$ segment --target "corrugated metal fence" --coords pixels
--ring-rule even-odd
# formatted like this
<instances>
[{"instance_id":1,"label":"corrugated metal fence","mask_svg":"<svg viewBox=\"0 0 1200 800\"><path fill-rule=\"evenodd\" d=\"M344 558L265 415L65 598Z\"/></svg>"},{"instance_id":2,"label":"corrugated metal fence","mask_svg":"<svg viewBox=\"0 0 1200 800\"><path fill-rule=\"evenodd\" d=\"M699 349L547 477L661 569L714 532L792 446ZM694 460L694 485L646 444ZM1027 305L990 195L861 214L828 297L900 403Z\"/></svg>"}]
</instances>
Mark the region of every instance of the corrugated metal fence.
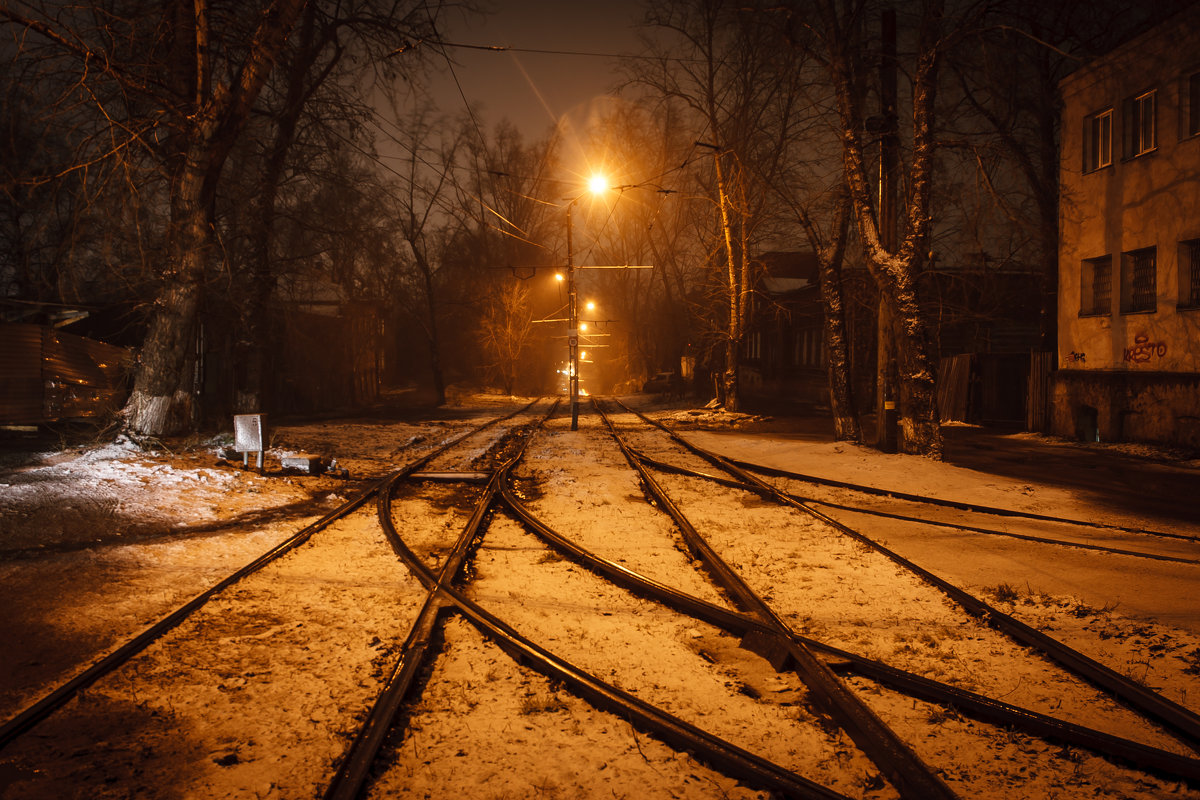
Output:
<instances>
[{"instance_id":1,"label":"corrugated metal fence","mask_svg":"<svg viewBox=\"0 0 1200 800\"><path fill-rule=\"evenodd\" d=\"M102 417L116 411L124 401L127 390L127 380L135 361L131 350L42 326L19 323L0 323L0 424L33 424L58 420Z\"/></svg>"}]
</instances>

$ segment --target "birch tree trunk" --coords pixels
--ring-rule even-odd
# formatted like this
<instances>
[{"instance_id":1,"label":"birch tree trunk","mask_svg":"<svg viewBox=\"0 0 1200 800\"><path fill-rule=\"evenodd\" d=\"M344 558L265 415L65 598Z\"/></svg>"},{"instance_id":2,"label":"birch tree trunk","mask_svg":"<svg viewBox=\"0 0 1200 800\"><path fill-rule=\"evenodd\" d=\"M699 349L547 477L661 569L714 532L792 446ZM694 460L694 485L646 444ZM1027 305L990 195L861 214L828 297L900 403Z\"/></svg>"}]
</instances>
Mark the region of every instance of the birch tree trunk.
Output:
<instances>
[{"instance_id":1,"label":"birch tree trunk","mask_svg":"<svg viewBox=\"0 0 1200 800\"><path fill-rule=\"evenodd\" d=\"M841 16L834 0L822 0L819 5L830 74L837 98L846 182L870 270L880 290L881 300L895 316L894 338L899 396L895 399L899 426L899 450L940 459L943 451L936 397L936 372L916 284L929 252L935 144L935 110L942 0L929 0L923 5L912 84L912 154L908 172L907 228L896 249L887 249L881 232L879 212L873 197L861 132L865 129L861 94L855 90L855 50L860 46L848 17Z\"/></svg>"},{"instance_id":2,"label":"birch tree trunk","mask_svg":"<svg viewBox=\"0 0 1200 800\"><path fill-rule=\"evenodd\" d=\"M848 199L838 204L831 241L822 246L811 223L804 226L810 231L810 240L817 252L827 360L827 370L831 410L836 441L862 442L862 432L852 387L849 341L846 324L842 270L850 211Z\"/></svg>"}]
</instances>

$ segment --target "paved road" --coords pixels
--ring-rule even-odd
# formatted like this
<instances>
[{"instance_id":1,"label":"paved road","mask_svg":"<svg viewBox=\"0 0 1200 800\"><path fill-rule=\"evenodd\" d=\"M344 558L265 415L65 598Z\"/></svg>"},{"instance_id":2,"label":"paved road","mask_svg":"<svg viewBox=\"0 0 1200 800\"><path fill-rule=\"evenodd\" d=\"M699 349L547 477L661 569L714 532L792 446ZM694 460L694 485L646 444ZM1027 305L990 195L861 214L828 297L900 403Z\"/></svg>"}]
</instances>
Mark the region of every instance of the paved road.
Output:
<instances>
[{"instance_id":1,"label":"paved road","mask_svg":"<svg viewBox=\"0 0 1200 800\"><path fill-rule=\"evenodd\" d=\"M946 462L998 475L1069 489L1090 497L1100 507L1186 523L1200 523L1200 468L1182 463L1129 455L1099 446L1093 447L1075 443L1059 443L1043 439L1013 436L1011 431L952 426L943 429L946 446Z\"/></svg>"},{"instance_id":2,"label":"paved road","mask_svg":"<svg viewBox=\"0 0 1200 800\"><path fill-rule=\"evenodd\" d=\"M1200 633L1200 566L1131 558L935 528L919 528L855 514L833 514L852 526L862 526L898 552L959 586L981 588L1008 584L1014 588L1076 598L1096 608L1112 608L1122 615L1153 620ZM1038 485L1068 489L1101 511L1143 520L1151 529L1200 536L1200 467L1193 463L1154 457L1151 450L1144 456L1039 437L1015 435L1012 430L952 426L944 428L946 462L959 467ZM1157 547L1185 557L1200 558L1200 544L1168 543L1135 534L1098 531L1091 535L1097 544L1137 550ZM830 421L820 418L775 419L767 427L771 435L813 441L832 441Z\"/></svg>"}]
</instances>

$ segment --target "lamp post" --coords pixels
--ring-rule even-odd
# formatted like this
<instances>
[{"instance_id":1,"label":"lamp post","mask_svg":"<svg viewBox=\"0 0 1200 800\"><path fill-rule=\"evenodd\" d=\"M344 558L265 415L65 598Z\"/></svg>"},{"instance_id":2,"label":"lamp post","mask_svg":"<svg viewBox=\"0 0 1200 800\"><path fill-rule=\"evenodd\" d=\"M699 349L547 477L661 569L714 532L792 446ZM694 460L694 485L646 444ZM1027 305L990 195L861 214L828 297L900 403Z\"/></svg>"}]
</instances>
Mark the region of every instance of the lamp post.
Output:
<instances>
[{"instance_id":1,"label":"lamp post","mask_svg":"<svg viewBox=\"0 0 1200 800\"><path fill-rule=\"evenodd\" d=\"M577 197L568 203L566 210L567 248L566 258L567 262L568 320L568 373L571 413L571 431L578 431L578 335L577 298L573 254L572 227L572 208L579 198Z\"/></svg>"},{"instance_id":2,"label":"lamp post","mask_svg":"<svg viewBox=\"0 0 1200 800\"><path fill-rule=\"evenodd\" d=\"M572 207L585 195L581 194L570 200L566 206L567 262L568 320L568 361L571 414L571 431L578 431L579 361L578 355L579 339L577 296L573 258ZM608 180L604 175L596 174L588 180L588 191L594 195L599 195L609 188Z\"/></svg>"},{"instance_id":3,"label":"lamp post","mask_svg":"<svg viewBox=\"0 0 1200 800\"><path fill-rule=\"evenodd\" d=\"M572 207L585 195L581 194L568 200L566 207L567 248L566 271L568 298L568 372L571 412L571 431L578 431L579 364L580 358L579 344L580 324L578 317L577 292L575 278L575 269L573 248ZM610 189L608 178L600 174L595 174L588 180L588 189L592 195L599 195ZM626 264L606 267L594 266L583 267L590 269L650 269L650 266L635 266ZM594 310L594 304L588 303L588 311ZM617 187L623 190L629 187Z\"/></svg>"}]
</instances>

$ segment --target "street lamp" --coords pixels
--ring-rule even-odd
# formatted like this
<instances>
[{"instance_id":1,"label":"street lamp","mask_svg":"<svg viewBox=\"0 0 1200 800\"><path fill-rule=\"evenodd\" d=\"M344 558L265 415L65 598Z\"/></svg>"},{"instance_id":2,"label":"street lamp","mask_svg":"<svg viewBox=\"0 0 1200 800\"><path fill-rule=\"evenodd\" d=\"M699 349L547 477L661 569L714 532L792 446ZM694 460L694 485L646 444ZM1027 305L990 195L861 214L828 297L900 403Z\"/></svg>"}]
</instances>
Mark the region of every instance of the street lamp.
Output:
<instances>
[{"instance_id":1,"label":"street lamp","mask_svg":"<svg viewBox=\"0 0 1200 800\"><path fill-rule=\"evenodd\" d=\"M572 216L572 207L585 195L581 194L570 200L566 206L567 258L568 325L569 386L571 413L571 431L578 430L579 373L578 368L579 354L579 329L577 301L577 292L573 259ZM588 182L589 191L593 194L603 193L608 187L607 177L597 174L591 177Z\"/></svg>"}]
</instances>

